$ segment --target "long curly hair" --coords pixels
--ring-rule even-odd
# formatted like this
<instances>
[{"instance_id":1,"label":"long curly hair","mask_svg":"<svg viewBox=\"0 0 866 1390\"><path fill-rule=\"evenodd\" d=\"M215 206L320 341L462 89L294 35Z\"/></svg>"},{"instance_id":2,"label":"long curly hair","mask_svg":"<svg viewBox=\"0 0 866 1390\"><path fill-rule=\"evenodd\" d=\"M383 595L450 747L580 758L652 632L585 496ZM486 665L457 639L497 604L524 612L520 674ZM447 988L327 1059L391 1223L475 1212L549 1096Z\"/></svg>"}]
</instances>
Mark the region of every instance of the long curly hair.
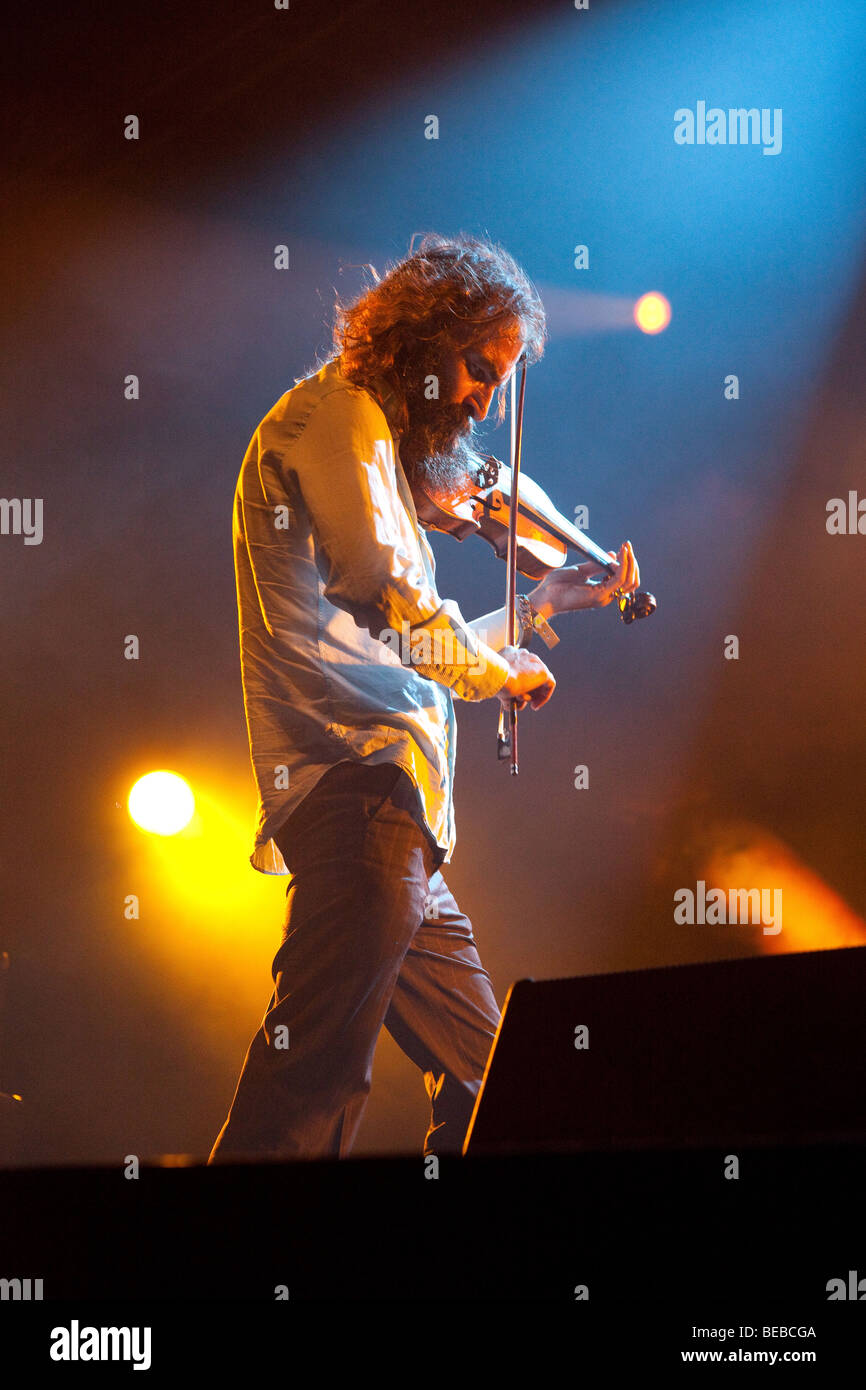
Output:
<instances>
[{"instance_id":1,"label":"long curly hair","mask_svg":"<svg viewBox=\"0 0 866 1390\"><path fill-rule=\"evenodd\" d=\"M343 374L357 385L369 388L382 379L393 389L401 408L404 428L408 419L405 378L406 365L418 356L420 343L431 343L456 353L480 346L501 330L517 324L528 364L542 357L546 337L545 314L539 294L513 257L500 245L462 234L450 240L433 233L425 235L415 250L389 268L387 272L350 304L337 303L333 337L335 351L342 354ZM505 416L505 387L498 391L497 415L500 422Z\"/></svg>"}]
</instances>

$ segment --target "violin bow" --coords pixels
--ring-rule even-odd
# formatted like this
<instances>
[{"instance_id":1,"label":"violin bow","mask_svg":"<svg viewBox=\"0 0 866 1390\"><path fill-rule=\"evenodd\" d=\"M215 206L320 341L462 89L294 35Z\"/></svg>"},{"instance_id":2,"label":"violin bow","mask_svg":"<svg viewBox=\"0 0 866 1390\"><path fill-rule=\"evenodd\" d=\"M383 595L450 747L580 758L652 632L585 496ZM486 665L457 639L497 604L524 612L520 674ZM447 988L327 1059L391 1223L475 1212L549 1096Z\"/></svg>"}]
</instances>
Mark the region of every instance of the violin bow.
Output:
<instances>
[{"instance_id":1,"label":"violin bow","mask_svg":"<svg viewBox=\"0 0 866 1390\"><path fill-rule=\"evenodd\" d=\"M506 559L506 627L507 645L516 646L518 642L516 603L517 565L517 524L522 501L519 491L527 362L525 352L516 365L521 368L519 395L517 386L516 367L510 382L511 463L510 498ZM497 756L500 761L510 758L510 773L518 775L517 738L518 700L510 699L507 710L500 704L497 738ZM616 573L617 564L588 537L569 525L562 518L562 525L554 532L559 538L609 573ZM621 621L628 624L648 616L657 608L655 597L644 589L618 596Z\"/></svg>"},{"instance_id":2,"label":"violin bow","mask_svg":"<svg viewBox=\"0 0 866 1390\"><path fill-rule=\"evenodd\" d=\"M527 363L525 352L519 360L521 371L519 394L518 398L516 371L512 375L510 385L510 410L512 494L516 500L519 496L519 485ZM517 646L516 595L517 571L517 521L518 507L515 503L510 509L506 565L506 635L510 646ZM506 709L500 704L499 722L497 736L497 756L500 761L510 757L510 774L518 775L517 735L518 709L516 699L510 699L508 707L506 729Z\"/></svg>"}]
</instances>

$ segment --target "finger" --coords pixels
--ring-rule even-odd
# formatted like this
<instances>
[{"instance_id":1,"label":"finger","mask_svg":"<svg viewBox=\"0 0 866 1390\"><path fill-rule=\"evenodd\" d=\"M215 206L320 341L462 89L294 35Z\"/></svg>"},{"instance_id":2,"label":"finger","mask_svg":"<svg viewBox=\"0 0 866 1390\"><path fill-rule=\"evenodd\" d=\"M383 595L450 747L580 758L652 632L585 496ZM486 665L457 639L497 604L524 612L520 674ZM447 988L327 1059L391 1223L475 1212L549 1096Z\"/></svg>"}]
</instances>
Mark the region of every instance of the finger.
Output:
<instances>
[{"instance_id":1,"label":"finger","mask_svg":"<svg viewBox=\"0 0 866 1390\"><path fill-rule=\"evenodd\" d=\"M628 581L626 587L628 592L632 592L638 588L640 580L639 570L635 554L630 542L629 543L629 562Z\"/></svg>"},{"instance_id":2,"label":"finger","mask_svg":"<svg viewBox=\"0 0 866 1390\"><path fill-rule=\"evenodd\" d=\"M615 596L617 590L623 588L627 572L628 557L624 545L619 552L617 571L610 576L605 585L606 591L605 603Z\"/></svg>"},{"instance_id":3,"label":"finger","mask_svg":"<svg viewBox=\"0 0 866 1390\"><path fill-rule=\"evenodd\" d=\"M626 552L626 568L621 587L623 591L627 593L632 591L636 587L635 580L635 569L634 556L630 542L626 542L625 550Z\"/></svg>"},{"instance_id":4,"label":"finger","mask_svg":"<svg viewBox=\"0 0 866 1390\"><path fill-rule=\"evenodd\" d=\"M630 541L628 542L629 558L629 573L631 584L635 587L639 577L636 558L633 547Z\"/></svg>"},{"instance_id":5,"label":"finger","mask_svg":"<svg viewBox=\"0 0 866 1390\"><path fill-rule=\"evenodd\" d=\"M627 562L627 557L624 545L613 558L615 560L617 568L606 582L611 591L616 588L621 586L625 573Z\"/></svg>"},{"instance_id":6,"label":"finger","mask_svg":"<svg viewBox=\"0 0 866 1390\"><path fill-rule=\"evenodd\" d=\"M539 708L547 702L551 697L555 688L555 681L551 680L545 686L541 687L533 694L532 705L535 709Z\"/></svg>"},{"instance_id":7,"label":"finger","mask_svg":"<svg viewBox=\"0 0 866 1390\"><path fill-rule=\"evenodd\" d=\"M614 593L618 583L618 578L615 573L593 587L595 596L595 605L600 607L607 606L614 596Z\"/></svg>"}]
</instances>

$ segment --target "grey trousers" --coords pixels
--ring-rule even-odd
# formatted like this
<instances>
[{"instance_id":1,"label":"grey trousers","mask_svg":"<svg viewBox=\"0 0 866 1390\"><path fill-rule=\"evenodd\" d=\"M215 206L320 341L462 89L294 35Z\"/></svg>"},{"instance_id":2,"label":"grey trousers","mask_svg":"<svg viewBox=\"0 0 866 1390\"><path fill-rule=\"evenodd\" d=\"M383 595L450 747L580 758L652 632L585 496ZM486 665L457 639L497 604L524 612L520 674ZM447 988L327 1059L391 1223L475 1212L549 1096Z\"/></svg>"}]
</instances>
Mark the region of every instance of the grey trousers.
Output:
<instances>
[{"instance_id":1,"label":"grey trousers","mask_svg":"<svg viewBox=\"0 0 866 1390\"><path fill-rule=\"evenodd\" d=\"M271 966L274 988L266 1014L248 1049L230 1110L209 1157L209 1163L256 1158L345 1157L350 1153L370 1090L375 1046L383 1024L404 1052L422 1071L432 1110L423 1153L460 1153L500 1015L490 980L479 959L469 920L459 909L440 872L440 852L417 818L417 792L398 765L342 762L327 772L276 837L291 873L282 943Z\"/></svg>"}]
</instances>

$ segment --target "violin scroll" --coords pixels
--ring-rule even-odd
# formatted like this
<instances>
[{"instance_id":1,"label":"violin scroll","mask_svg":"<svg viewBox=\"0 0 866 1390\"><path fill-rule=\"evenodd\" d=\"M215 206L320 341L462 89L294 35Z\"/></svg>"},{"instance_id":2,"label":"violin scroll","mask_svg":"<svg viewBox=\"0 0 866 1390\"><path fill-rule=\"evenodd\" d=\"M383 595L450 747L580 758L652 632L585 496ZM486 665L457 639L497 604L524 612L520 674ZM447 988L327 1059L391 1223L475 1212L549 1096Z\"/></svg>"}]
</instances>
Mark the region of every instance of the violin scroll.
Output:
<instances>
[{"instance_id":1,"label":"violin scroll","mask_svg":"<svg viewBox=\"0 0 866 1390\"><path fill-rule=\"evenodd\" d=\"M655 597L646 590L638 590L632 593L620 596L618 600L621 619L624 623L629 624L636 620L650 616L655 610L657 606Z\"/></svg>"}]
</instances>

